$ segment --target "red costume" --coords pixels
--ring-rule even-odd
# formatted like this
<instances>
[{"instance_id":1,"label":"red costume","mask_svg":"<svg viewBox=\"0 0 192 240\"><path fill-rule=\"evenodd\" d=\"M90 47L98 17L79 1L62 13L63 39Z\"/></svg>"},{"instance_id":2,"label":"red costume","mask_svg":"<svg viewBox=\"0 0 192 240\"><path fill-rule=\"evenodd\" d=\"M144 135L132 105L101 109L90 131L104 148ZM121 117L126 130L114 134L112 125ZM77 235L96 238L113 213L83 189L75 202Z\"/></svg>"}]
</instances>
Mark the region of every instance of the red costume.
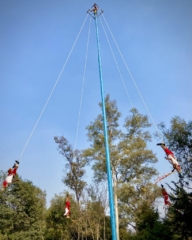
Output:
<instances>
[{"instance_id":1,"label":"red costume","mask_svg":"<svg viewBox=\"0 0 192 240\"><path fill-rule=\"evenodd\" d=\"M169 149L168 148L164 148L164 150L167 156L169 155L173 155L171 156L175 157L173 152Z\"/></svg>"},{"instance_id":2,"label":"red costume","mask_svg":"<svg viewBox=\"0 0 192 240\"><path fill-rule=\"evenodd\" d=\"M163 185L161 185L162 187L162 191L161 189L162 194L164 197L164 201L165 205L170 205L171 203L170 204L169 199L168 192L167 194L165 187L164 189Z\"/></svg>"},{"instance_id":3,"label":"red costume","mask_svg":"<svg viewBox=\"0 0 192 240\"><path fill-rule=\"evenodd\" d=\"M70 213L70 202L68 201L66 201L65 205L66 203L66 207L68 211L68 216Z\"/></svg>"},{"instance_id":4,"label":"red costume","mask_svg":"<svg viewBox=\"0 0 192 240\"><path fill-rule=\"evenodd\" d=\"M3 189L5 189L8 185L8 184L12 183L12 181L15 176L17 172L19 162L17 161L16 161L13 167L8 170L7 172L7 176L4 182L3 183Z\"/></svg>"},{"instance_id":5,"label":"red costume","mask_svg":"<svg viewBox=\"0 0 192 240\"><path fill-rule=\"evenodd\" d=\"M65 204L65 211L64 216L69 216L70 214L70 204L69 197L67 197Z\"/></svg>"},{"instance_id":6,"label":"red costume","mask_svg":"<svg viewBox=\"0 0 192 240\"><path fill-rule=\"evenodd\" d=\"M165 152L167 156L167 157L164 158L166 159L173 165L174 169L176 169L180 174L181 170L182 172L181 167L177 161L177 159L174 154L170 149L168 149L164 143L158 143L157 145L162 147Z\"/></svg>"}]
</instances>

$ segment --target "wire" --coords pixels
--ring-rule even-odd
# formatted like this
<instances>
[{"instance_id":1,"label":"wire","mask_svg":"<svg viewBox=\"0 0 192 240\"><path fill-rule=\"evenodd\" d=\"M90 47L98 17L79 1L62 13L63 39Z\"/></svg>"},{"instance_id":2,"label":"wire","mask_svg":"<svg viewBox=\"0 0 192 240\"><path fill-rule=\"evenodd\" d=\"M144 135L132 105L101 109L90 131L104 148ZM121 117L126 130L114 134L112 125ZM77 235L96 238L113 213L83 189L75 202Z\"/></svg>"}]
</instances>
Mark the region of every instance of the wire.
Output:
<instances>
[{"instance_id":1,"label":"wire","mask_svg":"<svg viewBox=\"0 0 192 240\"><path fill-rule=\"evenodd\" d=\"M101 19L100 17L101 24L103 28L103 30L104 32L108 43L113 57L118 71L123 84L125 90L129 100L131 107L133 107L133 105L130 98L128 91L125 84L124 80L120 71L120 68L119 67L113 51L111 45L109 41L109 39L107 35L103 24Z\"/></svg>"},{"instance_id":2,"label":"wire","mask_svg":"<svg viewBox=\"0 0 192 240\"><path fill-rule=\"evenodd\" d=\"M87 14L85 19L76 38L72 47L62 68L56 81L53 87L43 108L35 124L25 145L20 155L19 160L20 160L30 140L40 120L50 99L59 81L65 67L74 48L79 37L84 26L88 16L88 14Z\"/></svg>"},{"instance_id":3,"label":"wire","mask_svg":"<svg viewBox=\"0 0 192 240\"><path fill-rule=\"evenodd\" d=\"M80 122L80 118L82 105L83 96L84 88L85 77L86 71L87 60L88 52L89 43L90 33L91 22L91 18L90 17L89 27L87 41L86 53L85 57L84 72L83 76L82 85L81 95L79 109L78 119L77 126L76 135L74 149L76 149L77 142L79 129Z\"/></svg>"},{"instance_id":4,"label":"wire","mask_svg":"<svg viewBox=\"0 0 192 240\"><path fill-rule=\"evenodd\" d=\"M142 101L149 115L154 126L158 133L158 134L161 138L163 140L162 134L159 131L159 130L156 125L154 120L153 119L153 118L144 100L144 98L143 98L141 93L135 81L127 64L123 56L115 39L107 22L104 16L104 14L102 14L102 16L106 24L111 35L116 46L123 61L131 78L135 86Z\"/></svg>"}]
</instances>

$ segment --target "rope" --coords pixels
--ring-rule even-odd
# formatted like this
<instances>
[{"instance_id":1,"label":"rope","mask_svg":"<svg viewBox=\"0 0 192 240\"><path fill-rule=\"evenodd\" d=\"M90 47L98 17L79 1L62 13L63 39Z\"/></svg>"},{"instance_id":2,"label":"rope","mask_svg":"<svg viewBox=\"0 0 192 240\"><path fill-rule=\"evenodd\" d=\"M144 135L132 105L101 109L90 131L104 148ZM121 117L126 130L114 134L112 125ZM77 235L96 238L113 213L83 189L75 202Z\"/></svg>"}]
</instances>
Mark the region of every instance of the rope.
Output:
<instances>
[{"instance_id":1,"label":"rope","mask_svg":"<svg viewBox=\"0 0 192 240\"><path fill-rule=\"evenodd\" d=\"M83 28L88 16L88 13L81 27L79 32L71 49L63 66L55 83L47 100L37 120L35 124L27 141L26 142L26 143L20 155L19 160L20 160L30 140L40 120L42 115L43 115L43 111L44 112L47 105L56 87L58 82L59 82L60 78L65 67L74 48L78 39Z\"/></svg>"},{"instance_id":2,"label":"rope","mask_svg":"<svg viewBox=\"0 0 192 240\"><path fill-rule=\"evenodd\" d=\"M89 26L88 35L87 42L86 53L85 57L84 72L83 76L82 85L81 95L79 109L78 119L77 126L76 135L74 149L76 149L77 142L79 129L80 121L80 117L81 113L82 103L84 88L85 76L86 71L87 59L88 51L89 43L90 33L91 21L91 17L90 19Z\"/></svg>"},{"instance_id":3,"label":"rope","mask_svg":"<svg viewBox=\"0 0 192 240\"><path fill-rule=\"evenodd\" d=\"M162 134L159 131L159 130L156 125L154 120L153 119L153 118L146 104L138 87L134 79L126 62L121 52L115 39L107 22L104 16L104 14L102 14L102 16L106 24L111 35L116 46L123 61L131 78L135 86L142 101L150 117L152 122L158 133L158 134L161 138L163 140Z\"/></svg>"},{"instance_id":4,"label":"rope","mask_svg":"<svg viewBox=\"0 0 192 240\"><path fill-rule=\"evenodd\" d=\"M101 19L100 17L101 24L103 28L103 30L104 32L108 43L113 57L118 71L123 84L125 90L129 100L131 107L133 107L133 105L130 98L128 91L125 84L124 80L120 71L120 69L116 59L110 43L107 35L103 24Z\"/></svg>"},{"instance_id":5,"label":"rope","mask_svg":"<svg viewBox=\"0 0 192 240\"><path fill-rule=\"evenodd\" d=\"M178 178L176 173L174 171L174 176L176 180L177 182L178 180Z\"/></svg>"}]
</instances>

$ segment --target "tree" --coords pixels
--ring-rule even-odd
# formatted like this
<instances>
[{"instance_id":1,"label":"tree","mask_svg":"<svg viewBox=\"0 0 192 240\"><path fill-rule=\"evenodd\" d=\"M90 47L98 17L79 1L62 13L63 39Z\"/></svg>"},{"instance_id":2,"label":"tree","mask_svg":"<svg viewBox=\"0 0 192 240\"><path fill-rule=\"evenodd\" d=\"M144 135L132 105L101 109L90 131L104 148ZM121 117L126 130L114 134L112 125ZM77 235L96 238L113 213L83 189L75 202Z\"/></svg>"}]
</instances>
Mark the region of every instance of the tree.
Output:
<instances>
[{"instance_id":1,"label":"tree","mask_svg":"<svg viewBox=\"0 0 192 240\"><path fill-rule=\"evenodd\" d=\"M146 209L147 209L154 206L155 205L155 201L159 196L160 198L161 194L158 187L151 183L147 183L144 185L137 184L137 185L126 183L122 185L120 189L119 199L119 203L120 207L119 207L121 219L122 219L121 222L124 226L125 228L128 224L132 230L133 228L136 232L137 228L136 223L139 221L140 215L144 208L145 205Z\"/></svg>"},{"instance_id":2,"label":"tree","mask_svg":"<svg viewBox=\"0 0 192 240\"><path fill-rule=\"evenodd\" d=\"M6 191L0 193L0 231L1 239L13 239L17 240L22 239L43 239L44 232L45 226L44 221L46 200L45 199L45 192L36 187L29 181L24 181L18 177L19 181L13 184L6 189Z\"/></svg>"},{"instance_id":3,"label":"tree","mask_svg":"<svg viewBox=\"0 0 192 240\"><path fill-rule=\"evenodd\" d=\"M62 194L58 195L55 195L53 199L51 201L51 205L47 211L46 218L46 226L45 239L47 240L58 239L62 240L77 239L78 234L76 225L71 220L71 219L66 219L63 215L65 207L65 202L66 194ZM77 201L76 203L71 195L71 205L72 219L75 214L77 207Z\"/></svg>"},{"instance_id":4,"label":"tree","mask_svg":"<svg viewBox=\"0 0 192 240\"><path fill-rule=\"evenodd\" d=\"M111 230L109 224L110 219L107 216L106 218L103 203L103 199L105 195L97 186L90 186L85 189L80 202L80 215L79 213L78 204L72 195L70 196L71 202L71 213L70 220L62 216L64 211L66 194L55 195L55 196L51 201L51 205L47 212L46 219L46 226L45 239L47 240L58 239L62 240L75 239L73 240L80 239L93 240L106 239L104 240L110 239L111 235Z\"/></svg>"},{"instance_id":5,"label":"tree","mask_svg":"<svg viewBox=\"0 0 192 240\"><path fill-rule=\"evenodd\" d=\"M63 181L65 185L75 192L76 197L78 204L83 191L83 190L86 185L86 183L83 179L85 172L84 168L86 164L86 161L82 159L81 153L77 150L73 151L72 147L69 143L65 137L61 136L60 138L56 137L54 137L55 142L58 144L59 153L63 155L65 158L67 162L65 166L68 171L64 171L66 172L66 176L63 177Z\"/></svg>"},{"instance_id":6,"label":"tree","mask_svg":"<svg viewBox=\"0 0 192 240\"><path fill-rule=\"evenodd\" d=\"M106 188L104 187L99 186L98 184L93 184L95 185L91 185L85 189L84 195L83 197L84 213L83 222L85 223L84 228L86 230L84 236L88 237L91 239L96 239L94 240L102 239L106 239L106 236L111 236L110 230L111 232L111 230L108 224L110 219L106 217L106 211L108 207L108 205L106 201L107 199Z\"/></svg>"},{"instance_id":7,"label":"tree","mask_svg":"<svg viewBox=\"0 0 192 240\"><path fill-rule=\"evenodd\" d=\"M81 213L80 198L82 197L83 191L86 185L86 183L83 179L84 175L85 175L85 171L84 167L86 166L86 162L82 157L81 153L78 149L74 151L68 141L65 137L61 136L60 138L58 137L54 137L56 144L58 144L59 153L62 154L67 162L65 165L65 175L63 178L63 183L67 186L72 190L74 191L78 205L76 209L78 213L77 212L76 217L79 221ZM77 227L77 231L78 233L76 239L80 239L80 228L78 223Z\"/></svg>"},{"instance_id":8,"label":"tree","mask_svg":"<svg viewBox=\"0 0 192 240\"><path fill-rule=\"evenodd\" d=\"M172 201L172 206L169 211L169 221L171 228L178 236L178 239L184 239L188 240L190 236L191 238L192 236L192 230L191 226L192 218L192 193L187 192L184 188L181 182L177 183L173 182L174 183L174 187L170 187L172 191L172 194L170 195L171 203Z\"/></svg>"},{"instance_id":9,"label":"tree","mask_svg":"<svg viewBox=\"0 0 192 240\"><path fill-rule=\"evenodd\" d=\"M136 228L137 230L135 236L132 238L130 239L135 240L171 240L176 239L173 237L173 233L170 229L169 224L165 221L163 222L159 220L159 214L157 210L156 210L152 207L145 204L143 204L143 205L140 209L140 213L139 213L137 222L136 223Z\"/></svg>"},{"instance_id":10,"label":"tree","mask_svg":"<svg viewBox=\"0 0 192 240\"><path fill-rule=\"evenodd\" d=\"M152 151L147 149L147 141L151 141L151 137L148 131L144 131L145 128L149 127L148 118L138 113L138 112L135 108L130 111L132 115L127 118L124 125L126 132L122 132L119 128L119 119L121 115L117 108L116 101L111 101L108 94L105 99L107 122L108 137L110 152L111 164L114 188L114 197L116 217L117 227L117 235L119 230L118 215L119 217L118 208L118 198L122 204L125 199L121 198L122 190L126 184L131 186L133 192L135 188L143 186L143 183L148 181L156 174L156 170L148 165L157 161L157 160ZM98 182L106 180L107 177L106 172L106 162L104 140L102 116L101 114L87 127L88 133L88 139L91 143L90 148L84 150L83 154L87 162L93 161L94 179ZM130 205L129 199L126 199Z\"/></svg>"}]
</instances>

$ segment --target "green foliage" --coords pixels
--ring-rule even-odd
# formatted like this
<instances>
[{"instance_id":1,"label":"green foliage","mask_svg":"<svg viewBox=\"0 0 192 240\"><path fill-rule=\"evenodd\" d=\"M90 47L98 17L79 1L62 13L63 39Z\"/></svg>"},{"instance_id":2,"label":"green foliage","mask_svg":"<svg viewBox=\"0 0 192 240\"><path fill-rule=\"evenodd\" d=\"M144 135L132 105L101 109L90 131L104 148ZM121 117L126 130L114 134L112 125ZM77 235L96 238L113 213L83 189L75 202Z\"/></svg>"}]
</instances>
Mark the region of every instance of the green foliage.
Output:
<instances>
[{"instance_id":1,"label":"green foliage","mask_svg":"<svg viewBox=\"0 0 192 240\"><path fill-rule=\"evenodd\" d=\"M77 150L73 151L72 147L67 140L67 139L62 136L60 138L56 137L54 137L56 144L58 144L59 153L63 155L65 158L67 162L65 166L68 171L64 171L67 173L66 174L63 178L63 181L65 185L75 192L76 198L79 203L80 199L83 190L86 185L86 183L83 179L85 172L84 168L86 164L86 161L82 159L81 153Z\"/></svg>"},{"instance_id":2,"label":"green foliage","mask_svg":"<svg viewBox=\"0 0 192 240\"><path fill-rule=\"evenodd\" d=\"M132 232L127 230L126 228L121 228L120 226L119 233L120 240L131 240L133 235L133 233Z\"/></svg>"},{"instance_id":3,"label":"green foliage","mask_svg":"<svg viewBox=\"0 0 192 240\"><path fill-rule=\"evenodd\" d=\"M88 135L87 133L89 141L91 141L91 147L85 150L84 150L83 154L86 160L86 161L91 162L90 161L94 160L95 164L93 166L94 172L94 176L95 180L99 182L103 180L106 180L106 165L105 146L104 142L103 123L103 119L101 113L88 127L87 125ZM112 166L116 167L119 156L118 146L116 142L114 141L118 141L121 137L121 132L118 128L119 124L118 123L119 118L121 114L118 111L115 101L111 101L109 97L109 95L108 94L105 100L106 104L107 127L108 131L108 138L110 151L110 155Z\"/></svg>"},{"instance_id":4,"label":"green foliage","mask_svg":"<svg viewBox=\"0 0 192 240\"><path fill-rule=\"evenodd\" d=\"M139 215L137 216L139 217L136 223L136 227L137 231L134 237L130 239L137 240L172 240L174 239L173 234L173 232L171 232L169 226L165 220L165 222L161 222L159 219L159 215L156 209L155 211L154 208L145 204L139 209L141 210Z\"/></svg>"},{"instance_id":5,"label":"green foliage","mask_svg":"<svg viewBox=\"0 0 192 240\"><path fill-rule=\"evenodd\" d=\"M192 237L192 230L191 226L192 218L192 193L187 192L180 183L174 183L175 188L171 188L172 192L172 194L170 197L172 203L172 207L169 212L170 216L169 218L169 222L172 227L172 228L177 235L178 235L178 239L189 239L189 237Z\"/></svg>"},{"instance_id":6,"label":"green foliage","mask_svg":"<svg viewBox=\"0 0 192 240\"><path fill-rule=\"evenodd\" d=\"M179 117L174 117L171 121L171 125L168 130L163 123L159 124L166 140L166 144L173 150L177 157L179 162L182 167L182 172L179 176L179 182L173 182L174 186L170 189L172 190L171 200L173 204L170 210L171 217L169 219L170 224L174 230L175 234L177 234L178 239L189 239L192 235L192 229L191 225L192 219L192 194L191 190L192 176L192 121L187 122Z\"/></svg>"},{"instance_id":7,"label":"green foliage","mask_svg":"<svg viewBox=\"0 0 192 240\"><path fill-rule=\"evenodd\" d=\"M151 136L147 129L150 125L147 117L139 113L136 109L132 109L129 116L125 120L124 128L119 126L119 120L121 113L119 112L115 101L111 101L108 94L106 98L107 127L108 131L111 163L113 177L115 198L117 199L119 208L118 216L120 220L119 225L119 232L120 240L188 240L192 238L192 230L191 226L192 218L192 194L191 190L192 174L192 122L187 123L179 117L172 118L170 129L166 129L164 124L161 124L161 128L166 140L166 144L175 152L182 167L182 172L179 176L179 182L173 182L174 186L171 189L170 199L172 204L169 208L166 218L160 220L158 211L154 209L154 202L161 194L157 186L150 182L151 178L156 174L156 170L152 166L157 160L152 151L147 148L147 142L151 140ZM29 181L24 181L18 177L19 181L9 186L7 190L0 192L0 239L5 240L18 240L22 239L31 240L41 239L50 240L54 239L77 240L84 239L88 240L95 239L100 239L111 240L111 235L110 218L106 213L108 209L107 189L99 187L98 183L106 179L106 163L103 130L102 116L100 115L87 127L88 133L88 138L91 142L90 147L82 152L77 150L73 151L72 147L64 137L54 138L58 146L59 151L65 158L66 162L65 169L66 169L63 181L75 194L74 198L71 194L71 220L63 217L65 206L65 194L55 195L51 202L50 208L45 210L45 192L36 187ZM92 163L94 174L95 184L86 187L86 182L83 180L85 173L84 169L87 163ZM0 182L2 182L5 176L1 171L0 176Z\"/></svg>"},{"instance_id":8,"label":"green foliage","mask_svg":"<svg viewBox=\"0 0 192 240\"><path fill-rule=\"evenodd\" d=\"M96 185L91 185L85 189L83 200L84 209L84 213L82 217L83 222L86 223L82 226L87 231L83 234L85 235L91 239L101 239L105 236L105 237L110 235L111 234L110 223L108 226L108 219L105 214L107 206L108 206L106 201L107 197L106 191L102 188L100 188L98 184L94 184Z\"/></svg>"},{"instance_id":9,"label":"green foliage","mask_svg":"<svg viewBox=\"0 0 192 240\"><path fill-rule=\"evenodd\" d=\"M149 182L152 177L156 174L156 170L150 165L158 161L151 150L147 149L147 142L151 140L151 136L147 128L150 127L147 116L143 116L134 108L130 111L130 115L125 119L124 130L119 128L119 122L121 114L118 109L115 101L110 100L110 96L108 94L105 99L107 122L108 138L109 144L111 165L113 177L115 201L118 201L120 213L118 215L118 210L116 207L116 212L120 219L120 223L126 228L127 224L131 224L132 221L135 221L137 209L147 198L150 205L155 200L156 196L153 192L153 186ZM107 176L106 171L106 161L104 141L103 124L102 116L101 114L87 127L88 133L88 138L91 143L88 149L84 150L83 155L88 162L92 161L93 163L92 167L94 171L94 178L96 182L100 182L106 180ZM144 195L141 189L147 189L147 193L145 198L141 197Z\"/></svg>"},{"instance_id":10,"label":"green foliage","mask_svg":"<svg viewBox=\"0 0 192 240\"><path fill-rule=\"evenodd\" d=\"M46 214L46 225L45 238L46 240L59 239L64 239L66 240L71 239L70 228L71 225L73 225L72 221L63 216L63 215L65 211L65 196L63 195L55 195L55 196L51 201L51 205ZM74 208L74 202L72 205L73 209ZM72 208L71 212L73 212L73 210Z\"/></svg>"},{"instance_id":11,"label":"green foliage","mask_svg":"<svg viewBox=\"0 0 192 240\"><path fill-rule=\"evenodd\" d=\"M119 205L120 217L122 218L121 223L125 226L129 225L136 230L136 222L138 221L143 210L143 205L147 206L146 207L146 208L150 208L154 203L157 198L161 196L161 192L159 191L158 187L154 186L154 184L150 183L146 183L145 185L141 186L139 184L135 186L131 184L126 183L121 186L121 187L119 195Z\"/></svg>"},{"instance_id":12,"label":"green foliage","mask_svg":"<svg viewBox=\"0 0 192 240\"><path fill-rule=\"evenodd\" d=\"M51 205L47 212L46 221L46 227L45 240L58 239L85 239L89 240L94 239L103 239L105 235L106 240L111 238L111 234L110 221L109 217L106 217L105 214L103 203L101 199L101 193L98 189L93 186L89 186L86 190L82 197L83 201L80 201L80 206L71 196L71 214L70 219L63 217L63 215L65 204L65 195L55 195L51 202Z\"/></svg>"},{"instance_id":13,"label":"green foliage","mask_svg":"<svg viewBox=\"0 0 192 240\"><path fill-rule=\"evenodd\" d=\"M19 181L13 184L9 187L4 192L0 192L0 233L3 239L12 239L16 240L23 239L42 239L43 237L45 226L44 222L45 206L46 202L45 201L45 192L43 192L38 188L34 186L31 182L27 181L23 181L20 178Z\"/></svg>"},{"instance_id":14,"label":"green foliage","mask_svg":"<svg viewBox=\"0 0 192 240\"><path fill-rule=\"evenodd\" d=\"M101 226L100 237L101 239L110 240L112 239L111 222L109 221L111 221L109 216L104 216L104 217L101 221Z\"/></svg>"},{"instance_id":15,"label":"green foliage","mask_svg":"<svg viewBox=\"0 0 192 240\"><path fill-rule=\"evenodd\" d=\"M153 168L148 166L148 163L154 163L157 161L155 156L150 150L146 149L146 142L150 141L151 137L148 131L143 131L142 129L150 126L150 125L146 116L142 116L135 108L131 110L132 115L126 118L125 125L126 132L124 133L118 128L119 124L118 122L121 115L117 108L115 101L111 101L108 94L105 100L106 104L107 125L109 141L111 163L113 172L116 176L116 180L120 182L129 181L139 177L151 178L152 175L156 174L156 172ZM87 127L88 133L88 138L91 143L91 147L85 150L84 150L83 154L87 161L94 161L93 167L95 180L98 181L106 180L106 169L105 154L104 139L103 130L102 115L99 115L94 122L93 122Z\"/></svg>"}]
</instances>

